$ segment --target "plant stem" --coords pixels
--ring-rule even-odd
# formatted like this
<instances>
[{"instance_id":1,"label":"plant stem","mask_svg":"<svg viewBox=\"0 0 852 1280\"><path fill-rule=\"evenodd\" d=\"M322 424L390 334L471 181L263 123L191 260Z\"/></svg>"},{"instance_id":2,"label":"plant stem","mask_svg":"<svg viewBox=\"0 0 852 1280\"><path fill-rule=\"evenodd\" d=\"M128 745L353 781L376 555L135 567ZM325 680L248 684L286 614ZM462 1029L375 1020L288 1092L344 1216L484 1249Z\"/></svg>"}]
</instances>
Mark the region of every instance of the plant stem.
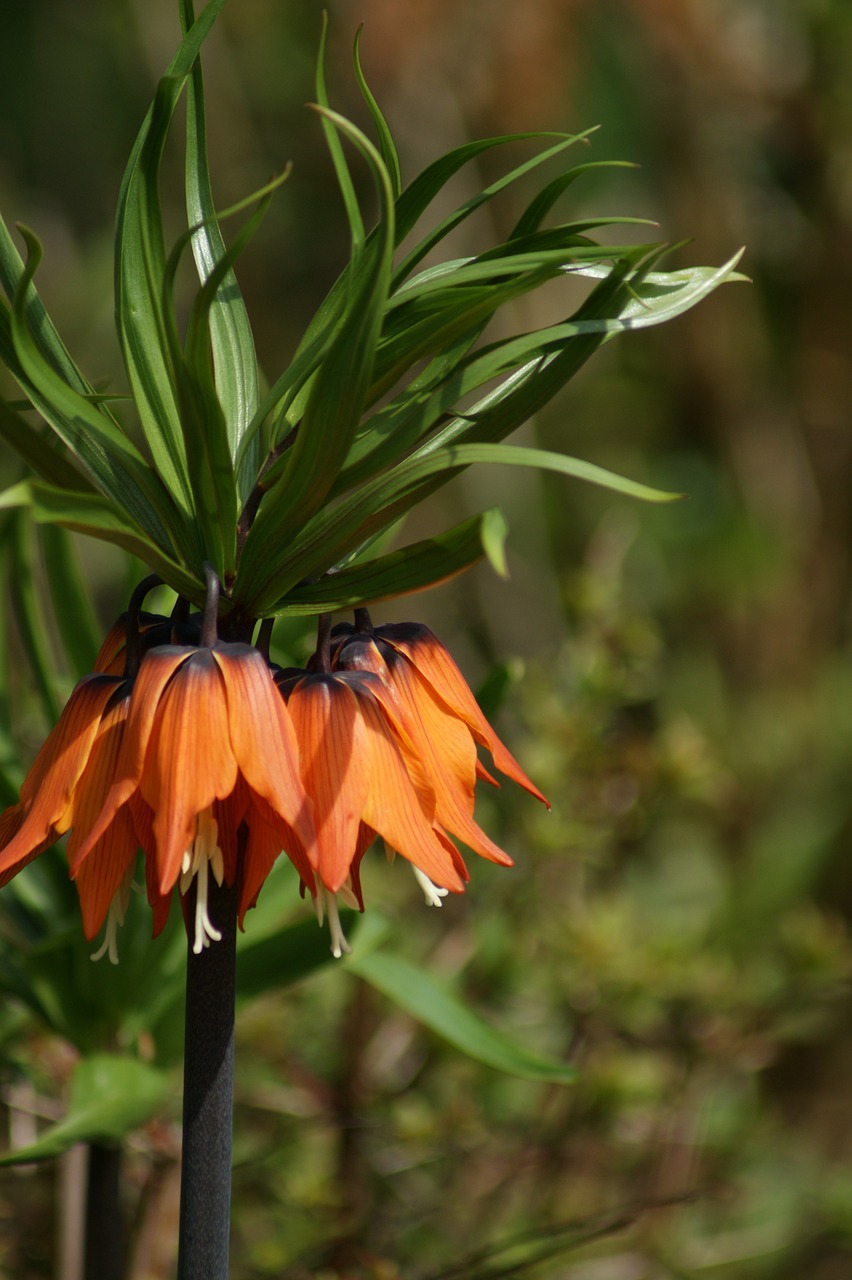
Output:
<instances>
[{"instance_id":1,"label":"plant stem","mask_svg":"<svg viewBox=\"0 0 852 1280\"><path fill-rule=\"evenodd\" d=\"M85 1247L85 1280L121 1280L123 1273L123 1256L122 1221L120 1209L120 1173L122 1152L120 1146L95 1143L88 1145L88 1160Z\"/></svg>"},{"instance_id":2,"label":"plant stem","mask_svg":"<svg viewBox=\"0 0 852 1280\"><path fill-rule=\"evenodd\" d=\"M234 1002L237 887L218 886L211 876L208 894L208 908L211 920L222 933L222 939L195 955L189 942L186 997L182 1167L178 1280L227 1280L230 1215L234 1042ZM194 879L187 897L188 918L194 917L196 886Z\"/></svg>"}]
</instances>

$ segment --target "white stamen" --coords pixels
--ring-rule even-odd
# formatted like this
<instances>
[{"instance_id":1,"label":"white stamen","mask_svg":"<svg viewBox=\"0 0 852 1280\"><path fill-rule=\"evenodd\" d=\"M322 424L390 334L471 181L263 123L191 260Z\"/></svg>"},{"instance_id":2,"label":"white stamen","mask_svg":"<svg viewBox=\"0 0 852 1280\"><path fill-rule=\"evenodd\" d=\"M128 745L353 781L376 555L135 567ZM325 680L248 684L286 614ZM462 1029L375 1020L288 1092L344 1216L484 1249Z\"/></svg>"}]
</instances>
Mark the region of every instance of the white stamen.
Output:
<instances>
[{"instance_id":1,"label":"white stamen","mask_svg":"<svg viewBox=\"0 0 852 1280\"><path fill-rule=\"evenodd\" d=\"M213 924L209 916L207 902L209 869L220 887L224 878L224 866L222 850L218 847L218 825L210 810L206 809L197 815L196 832L191 845L184 852L181 865L180 892L185 895L194 877L196 881L195 930L193 946L193 954L198 954L213 941L221 941L222 934Z\"/></svg>"},{"instance_id":2,"label":"white stamen","mask_svg":"<svg viewBox=\"0 0 852 1280\"><path fill-rule=\"evenodd\" d=\"M442 899L447 896L449 890L436 885L417 867L412 865L412 871L424 894L426 905L440 908L442 904Z\"/></svg>"},{"instance_id":3,"label":"white stamen","mask_svg":"<svg viewBox=\"0 0 852 1280\"><path fill-rule=\"evenodd\" d=\"M340 959L343 953L351 954L352 950L344 934L339 915L337 901L338 894L329 892L323 885L319 884L314 901L314 906L320 926L327 914L331 941L331 950L335 958ZM340 893L346 901L345 890L341 889Z\"/></svg>"},{"instance_id":4,"label":"white stamen","mask_svg":"<svg viewBox=\"0 0 852 1280\"><path fill-rule=\"evenodd\" d=\"M117 942L118 929L124 922L132 888L135 868L132 864L128 869L121 883L112 898L108 911L103 942L96 952L91 955L92 961L97 961L108 955L111 964L117 965L119 961Z\"/></svg>"},{"instance_id":5,"label":"white stamen","mask_svg":"<svg viewBox=\"0 0 852 1280\"><path fill-rule=\"evenodd\" d=\"M115 899L112 901L108 911L104 939L97 951L91 955L91 961L99 961L107 953L111 964L115 965L119 963L117 944L117 930L120 924L113 906Z\"/></svg>"},{"instance_id":6,"label":"white stamen","mask_svg":"<svg viewBox=\"0 0 852 1280\"><path fill-rule=\"evenodd\" d=\"M338 898L349 908L355 910L360 910L360 905L356 896L352 888L351 877L348 877L338 892Z\"/></svg>"}]
</instances>

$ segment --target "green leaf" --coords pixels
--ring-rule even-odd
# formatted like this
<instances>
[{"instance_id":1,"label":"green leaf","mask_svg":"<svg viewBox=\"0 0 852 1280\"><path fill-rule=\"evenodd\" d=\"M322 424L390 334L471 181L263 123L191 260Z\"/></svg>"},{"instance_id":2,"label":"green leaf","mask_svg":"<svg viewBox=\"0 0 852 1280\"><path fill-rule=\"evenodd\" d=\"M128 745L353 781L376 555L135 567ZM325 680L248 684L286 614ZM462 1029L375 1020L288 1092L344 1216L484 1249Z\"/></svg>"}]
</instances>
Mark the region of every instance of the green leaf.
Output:
<instances>
[{"instance_id":1,"label":"green leaf","mask_svg":"<svg viewBox=\"0 0 852 1280\"><path fill-rule=\"evenodd\" d=\"M0 399L0 436L18 455L35 474L48 483L60 488L95 492L90 479L76 468L70 455L54 439L39 428L28 423L11 405ZM37 394L33 403L39 403Z\"/></svg>"},{"instance_id":2,"label":"green leaf","mask_svg":"<svg viewBox=\"0 0 852 1280\"><path fill-rule=\"evenodd\" d=\"M553 134L534 131L493 137L464 144L440 157L419 174L398 198L396 209L398 244L412 231L416 222L451 178L465 165L491 149L513 142L552 137L559 141L520 166L455 211L409 254L396 272L397 281L407 275L431 248L483 203L536 166L588 136L591 130L579 135Z\"/></svg>"},{"instance_id":3,"label":"green leaf","mask_svg":"<svg viewBox=\"0 0 852 1280\"><path fill-rule=\"evenodd\" d=\"M232 460L236 461L241 443L257 410L259 398L256 354L251 327L234 271L230 268L217 286L209 312L209 323L218 400L224 414ZM186 196L189 223L198 227L191 241L200 281L204 284L226 252L213 199L207 155L203 78L199 59L193 68L187 94ZM246 474L250 479L258 470L257 442L249 446L245 458ZM182 0L182 21L185 34L194 22L193 0Z\"/></svg>"},{"instance_id":4,"label":"green leaf","mask_svg":"<svg viewBox=\"0 0 852 1280\"><path fill-rule=\"evenodd\" d=\"M283 457L281 469L270 473L276 481L263 504L243 548L239 577L245 582L263 574L270 547L283 547L321 505L345 461L360 419L372 375L375 351L388 288L393 237L392 201L389 180L380 156L363 135L342 117L326 112L328 119L350 139L368 162L381 204L380 235L361 251L359 269L354 273L344 309L322 363L322 376L313 382L294 447Z\"/></svg>"},{"instance_id":5,"label":"green leaf","mask_svg":"<svg viewBox=\"0 0 852 1280\"><path fill-rule=\"evenodd\" d=\"M0 1157L0 1165L6 1166L44 1160L58 1156L78 1142L119 1142L129 1133L149 1120L166 1106L171 1092L169 1077L157 1068L131 1058L105 1054L83 1058L75 1067L71 1082L68 1110L62 1121L52 1126L33 1144Z\"/></svg>"},{"instance_id":6,"label":"green leaf","mask_svg":"<svg viewBox=\"0 0 852 1280\"><path fill-rule=\"evenodd\" d=\"M417 1020L468 1056L507 1074L537 1081L568 1084L577 1078L573 1067L532 1053L481 1019L452 991L425 971L393 953L380 949L364 955L356 953L345 960L346 968L381 992Z\"/></svg>"},{"instance_id":7,"label":"green leaf","mask_svg":"<svg viewBox=\"0 0 852 1280\"><path fill-rule=\"evenodd\" d=\"M80 570L79 561L69 533L58 524L43 524L39 532L47 580L54 590L56 603L53 610L58 630L72 671L77 678L92 670L101 642L100 628Z\"/></svg>"},{"instance_id":8,"label":"green leaf","mask_svg":"<svg viewBox=\"0 0 852 1280\"><path fill-rule=\"evenodd\" d=\"M325 61L328 26L328 16L324 10L317 62L315 80L318 105L322 108L321 120L326 142L341 192L349 223L353 256L357 256L364 244L364 228L356 193L337 128L334 123L326 84Z\"/></svg>"},{"instance_id":9,"label":"green leaf","mask_svg":"<svg viewBox=\"0 0 852 1280\"><path fill-rule=\"evenodd\" d=\"M748 277L736 270L745 250L741 249L720 267L693 267L667 272L644 272L631 287L631 297L620 314L617 329L624 331L643 328L665 323L689 310L721 284L728 282L748 282ZM601 268L592 267L578 269L577 273L595 279L601 278Z\"/></svg>"},{"instance_id":10,"label":"green leaf","mask_svg":"<svg viewBox=\"0 0 852 1280\"><path fill-rule=\"evenodd\" d=\"M201 562L206 553L194 530L192 490L183 439L179 396L170 351L170 334L177 324L165 302L165 255L158 183L162 153L179 97L204 41L224 1L211 0L197 20L190 26L158 87L134 145L122 181L116 221L115 260L116 323L128 374L142 427L157 470L183 518L181 551L189 563Z\"/></svg>"},{"instance_id":11,"label":"green leaf","mask_svg":"<svg viewBox=\"0 0 852 1280\"><path fill-rule=\"evenodd\" d=\"M581 176L587 172L603 168L636 168L637 166L629 162L617 161L594 161L575 166L559 175L539 191L527 207L511 233L510 240L528 235L537 230L558 199Z\"/></svg>"},{"instance_id":12,"label":"green leaf","mask_svg":"<svg viewBox=\"0 0 852 1280\"><path fill-rule=\"evenodd\" d=\"M401 189L401 174L399 158L391 132L374 96L368 86L360 61L360 42L363 29L363 23L356 32L353 54L354 69L358 85L373 120L379 144L380 153L390 178L394 200L399 196Z\"/></svg>"},{"instance_id":13,"label":"green leaf","mask_svg":"<svg viewBox=\"0 0 852 1280\"><path fill-rule=\"evenodd\" d=\"M27 326L34 336L40 355L61 378L83 395L92 392L92 387L78 369L61 340L31 280L26 291ZM16 296L25 272L24 264L14 244L4 220L0 216L0 278L10 301ZM11 316L5 305L0 308L0 353L16 379L23 371L18 367L11 342Z\"/></svg>"},{"instance_id":14,"label":"green leaf","mask_svg":"<svg viewBox=\"0 0 852 1280\"><path fill-rule=\"evenodd\" d=\"M20 228L28 248L28 260L13 301L11 328L16 353L25 374L40 394L39 408L57 434L85 467L102 493L117 503L161 547L168 547L171 510L165 494L158 491L156 480L143 458L110 417L67 382L42 355L29 327L29 285L43 253L38 239L27 228Z\"/></svg>"},{"instance_id":15,"label":"green leaf","mask_svg":"<svg viewBox=\"0 0 852 1280\"><path fill-rule=\"evenodd\" d=\"M283 610L296 583L326 571L348 552L394 520L418 501L426 483L442 475L442 483L470 465L485 462L539 468L589 482L628 496L654 502L674 501L683 495L665 492L620 476L594 464L554 452L501 444L461 444L416 456L399 465L388 475L380 476L329 510L320 513L278 559L270 560L266 580L258 594L243 604L258 615Z\"/></svg>"},{"instance_id":16,"label":"green leaf","mask_svg":"<svg viewBox=\"0 0 852 1280\"><path fill-rule=\"evenodd\" d=\"M48 722L55 723L62 709L56 693L59 683L58 673L48 640L48 629L36 586L39 576L37 571L33 527L25 512L19 510L14 513L11 526L10 589L25 654Z\"/></svg>"},{"instance_id":17,"label":"green leaf","mask_svg":"<svg viewBox=\"0 0 852 1280\"><path fill-rule=\"evenodd\" d=\"M204 603L204 585L164 552L121 512L119 507L97 494L72 493L33 481L18 484L0 494L0 508L28 507L38 523L53 523L117 545L137 556L151 569L159 574L174 590L199 604Z\"/></svg>"},{"instance_id":18,"label":"green leaf","mask_svg":"<svg viewBox=\"0 0 852 1280\"><path fill-rule=\"evenodd\" d=\"M296 588L289 593L279 612L294 615L337 611L430 588L464 571L487 555L498 572L506 576L503 542L507 528L502 512L495 508L461 523L443 534L402 547L396 551L342 570L321 579L317 583Z\"/></svg>"}]
</instances>

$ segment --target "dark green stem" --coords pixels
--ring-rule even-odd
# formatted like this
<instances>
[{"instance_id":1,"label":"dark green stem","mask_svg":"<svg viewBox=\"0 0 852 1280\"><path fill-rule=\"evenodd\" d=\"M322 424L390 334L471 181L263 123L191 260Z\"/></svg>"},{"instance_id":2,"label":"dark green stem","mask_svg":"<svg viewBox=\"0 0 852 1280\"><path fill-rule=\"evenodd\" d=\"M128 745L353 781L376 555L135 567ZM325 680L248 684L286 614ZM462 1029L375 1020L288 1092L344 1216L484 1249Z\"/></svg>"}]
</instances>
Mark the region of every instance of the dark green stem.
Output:
<instances>
[{"instance_id":1,"label":"dark green stem","mask_svg":"<svg viewBox=\"0 0 852 1280\"><path fill-rule=\"evenodd\" d=\"M331 635L332 615L328 613L318 615L317 640L315 653L309 666L311 670L326 673L331 672Z\"/></svg>"},{"instance_id":2,"label":"dark green stem","mask_svg":"<svg viewBox=\"0 0 852 1280\"><path fill-rule=\"evenodd\" d=\"M189 940L186 997L182 1170L178 1280L227 1280L230 1216L234 1038L234 1002L237 896L237 887L218 886L211 876L208 893L208 910L211 921L221 932L222 938L196 955ZM187 897L188 918L194 918L197 883L194 879Z\"/></svg>"},{"instance_id":3,"label":"dark green stem","mask_svg":"<svg viewBox=\"0 0 852 1280\"><path fill-rule=\"evenodd\" d=\"M200 639L200 646L211 647L216 643L218 631L217 631L220 582L215 570L208 561L203 565L206 583L206 593L205 604L203 612Z\"/></svg>"},{"instance_id":4,"label":"dark green stem","mask_svg":"<svg viewBox=\"0 0 852 1280\"><path fill-rule=\"evenodd\" d=\"M141 581L133 592L127 609L125 657L125 676L129 679L135 678L141 661L142 647L139 625L139 617L144 598L152 589L163 584L163 580L158 574L151 574Z\"/></svg>"},{"instance_id":5,"label":"dark green stem","mask_svg":"<svg viewBox=\"0 0 852 1280\"><path fill-rule=\"evenodd\" d=\"M123 1263L122 1219L120 1208L120 1182L121 1150L119 1146L91 1143L88 1149L88 1165L85 1237L85 1264L84 1273L86 1280L123 1280Z\"/></svg>"}]
</instances>

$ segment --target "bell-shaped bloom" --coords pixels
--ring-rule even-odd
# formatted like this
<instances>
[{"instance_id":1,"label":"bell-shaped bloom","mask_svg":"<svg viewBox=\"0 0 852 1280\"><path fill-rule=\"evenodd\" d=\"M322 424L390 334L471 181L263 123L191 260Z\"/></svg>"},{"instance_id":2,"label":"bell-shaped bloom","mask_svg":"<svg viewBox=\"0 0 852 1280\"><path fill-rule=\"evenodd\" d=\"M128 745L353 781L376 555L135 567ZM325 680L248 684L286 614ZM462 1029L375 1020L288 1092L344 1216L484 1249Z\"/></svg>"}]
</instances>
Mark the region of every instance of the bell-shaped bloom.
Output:
<instances>
[{"instance_id":1,"label":"bell-shaped bloom","mask_svg":"<svg viewBox=\"0 0 852 1280\"><path fill-rule=\"evenodd\" d=\"M57 725L45 741L21 787L20 801L0 817L0 884L5 884L30 861L75 825L79 814L84 811L95 812L103 791L105 773L110 768L111 748L119 736L126 715L129 685L118 676L96 673L83 678L74 689ZM91 912L84 903L84 918L91 920ZM133 839L132 855L138 847Z\"/></svg>"},{"instance_id":2,"label":"bell-shaped bloom","mask_svg":"<svg viewBox=\"0 0 852 1280\"><path fill-rule=\"evenodd\" d=\"M71 859L71 872L79 879L126 807L145 853L149 899L154 907L156 932L163 922L174 885L185 895L193 879L197 884L193 947L197 952L220 935L206 912L209 877L240 885L240 922L255 898L271 862L271 842L285 850L305 883L313 890L314 836L311 804L300 781L296 736L264 658L250 645L220 643L211 647L159 646L146 653L136 679L111 784L92 825Z\"/></svg>"},{"instance_id":3,"label":"bell-shaped bloom","mask_svg":"<svg viewBox=\"0 0 852 1280\"><path fill-rule=\"evenodd\" d=\"M509 866L511 859L474 820L475 786L478 777L496 782L478 761L477 744L488 747L496 766L543 802L548 803L501 742L480 709L454 661L429 629L415 624L401 624L364 631L336 628L335 669L369 671L381 680L383 710L395 723L402 755L411 778L434 793L436 822L482 857Z\"/></svg>"},{"instance_id":4,"label":"bell-shaped bloom","mask_svg":"<svg viewBox=\"0 0 852 1280\"><path fill-rule=\"evenodd\" d=\"M333 895L348 889L361 898L355 877L361 854L377 832L395 852L402 854L433 886L453 892L463 892L465 872L456 850L435 826L435 795L426 781L412 777L406 766L397 729L383 709L384 694L379 679L371 673L316 673L277 678L301 748L302 779L314 805L318 878L327 893L322 895L330 916L334 938L336 914Z\"/></svg>"},{"instance_id":5,"label":"bell-shaped bloom","mask_svg":"<svg viewBox=\"0 0 852 1280\"><path fill-rule=\"evenodd\" d=\"M454 659L428 627L420 624L390 624L377 628L376 636L409 661L453 715L466 724L474 740L491 754L494 767L526 790L549 808L547 800L501 741L481 710Z\"/></svg>"}]
</instances>

